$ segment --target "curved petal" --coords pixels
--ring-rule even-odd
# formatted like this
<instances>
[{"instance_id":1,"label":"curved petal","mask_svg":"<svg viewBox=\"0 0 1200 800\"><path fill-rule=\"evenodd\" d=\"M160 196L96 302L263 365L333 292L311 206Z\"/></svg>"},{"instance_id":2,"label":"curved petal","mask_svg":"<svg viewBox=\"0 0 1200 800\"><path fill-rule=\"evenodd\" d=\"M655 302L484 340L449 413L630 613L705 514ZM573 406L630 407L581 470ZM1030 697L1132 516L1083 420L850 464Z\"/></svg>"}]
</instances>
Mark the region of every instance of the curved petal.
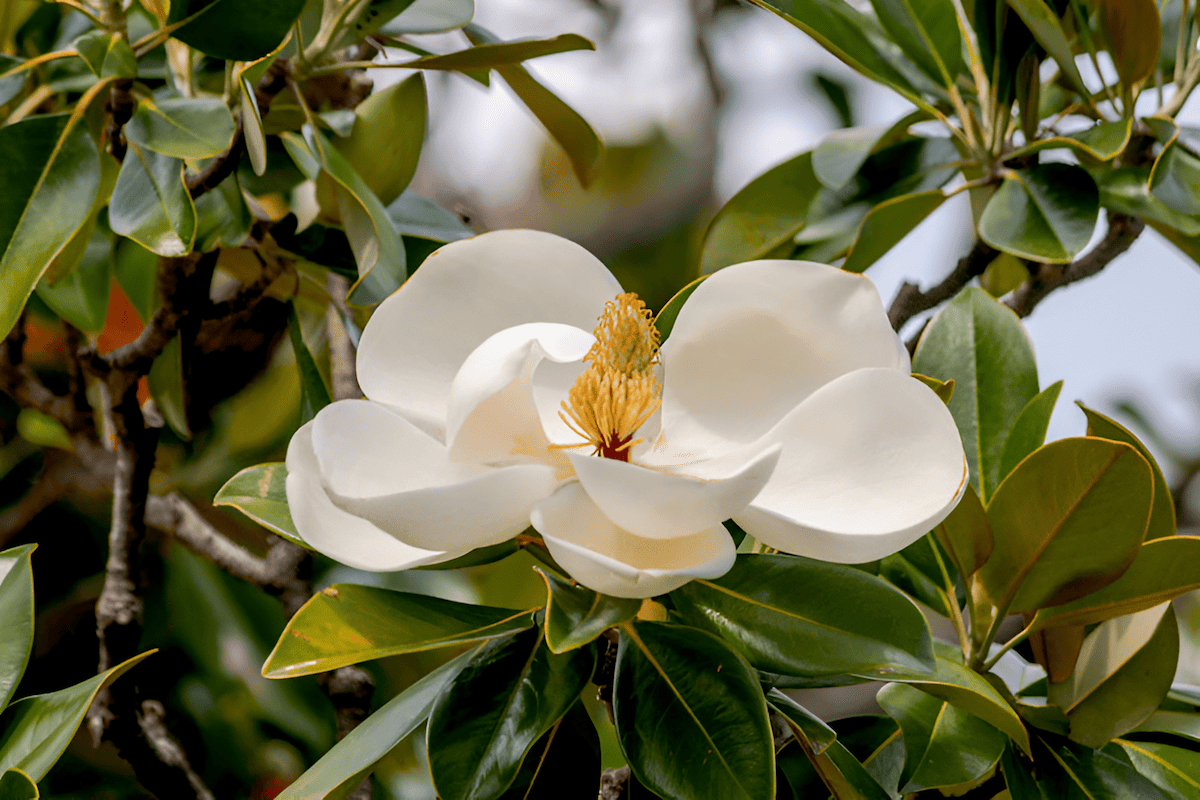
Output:
<instances>
[{"instance_id":1,"label":"curved petal","mask_svg":"<svg viewBox=\"0 0 1200 800\"><path fill-rule=\"evenodd\" d=\"M693 535L720 524L744 509L768 482L780 456L780 446L760 450L749 458L731 459L720 465L710 463L679 468L674 472L665 472L638 464L571 453L568 457L585 492L607 518L617 526L635 535L652 539L667 539Z\"/></svg>"},{"instance_id":2,"label":"curved petal","mask_svg":"<svg viewBox=\"0 0 1200 800\"><path fill-rule=\"evenodd\" d=\"M286 457L287 474L286 487L289 509L294 523L302 538L320 552L344 564L369 571L385 571L400 570L451 559L462 553L424 550L405 543L381 530L369 522L340 509L331 501L321 483L320 469L312 442L312 429L314 423L310 421L297 430L290 441Z\"/></svg>"},{"instance_id":3,"label":"curved petal","mask_svg":"<svg viewBox=\"0 0 1200 800\"><path fill-rule=\"evenodd\" d=\"M908 375L910 368L909 356L888 322L879 294L868 278L822 264L799 261L755 261L728 267L706 278L686 301L660 354L664 370L663 429L670 448L690 447L697 457L719 453L763 435L809 395L834 378L864 367L886 367Z\"/></svg>"},{"instance_id":4,"label":"curved petal","mask_svg":"<svg viewBox=\"0 0 1200 800\"><path fill-rule=\"evenodd\" d=\"M368 521L381 530L414 547L460 552L505 541L528 527L530 510L535 502L551 494L559 484L552 467L540 464L526 464L492 469L451 463L446 448L402 417L371 401L340 401L321 410L313 422L312 439L321 477L330 499L340 509Z\"/></svg>"},{"instance_id":5,"label":"curved petal","mask_svg":"<svg viewBox=\"0 0 1200 800\"><path fill-rule=\"evenodd\" d=\"M691 536L672 539L647 539L636 536L613 525L591 501L578 483L569 483L535 506L531 517L533 525L542 535L553 557L576 581L600 593L627 598L645 598L667 593L695 578L715 578L732 568L736 553L732 540L721 524Z\"/></svg>"},{"instance_id":6,"label":"curved petal","mask_svg":"<svg viewBox=\"0 0 1200 800\"><path fill-rule=\"evenodd\" d=\"M568 468L559 450L551 451L533 395L533 381L537 370L539 387L562 398L567 396L571 383L552 385L559 374L565 379L569 374L538 370L542 362L578 364L596 340L592 334L576 327L554 323L527 323L503 330L491 336L468 356L455 377L450 390L446 435L451 457L458 461L495 464L532 459Z\"/></svg>"},{"instance_id":7,"label":"curved petal","mask_svg":"<svg viewBox=\"0 0 1200 800\"><path fill-rule=\"evenodd\" d=\"M620 285L597 258L569 240L547 233L528 230L503 230L448 244L432 254L399 290L379 305L363 332L357 356L358 381L366 397L394 408L412 422L440 438L443 434L451 382L470 353L494 333L527 322L558 322L591 331L606 303L622 291Z\"/></svg>"},{"instance_id":8,"label":"curved petal","mask_svg":"<svg viewBox=\"0 0 1200 800\"><path fill-rule=\"evenodd\" d=\"M770 481L744 512L734 516L735 521L758 540L781 551L838 563L859 563L874 560L902 549L938 524L956 506L968 479L961 441L949 411L930 389L911 377L886 369L864 369L845 375L817 391L791 413L763 439L782 442L783 452Z\"/></svg>"}]
</instances>

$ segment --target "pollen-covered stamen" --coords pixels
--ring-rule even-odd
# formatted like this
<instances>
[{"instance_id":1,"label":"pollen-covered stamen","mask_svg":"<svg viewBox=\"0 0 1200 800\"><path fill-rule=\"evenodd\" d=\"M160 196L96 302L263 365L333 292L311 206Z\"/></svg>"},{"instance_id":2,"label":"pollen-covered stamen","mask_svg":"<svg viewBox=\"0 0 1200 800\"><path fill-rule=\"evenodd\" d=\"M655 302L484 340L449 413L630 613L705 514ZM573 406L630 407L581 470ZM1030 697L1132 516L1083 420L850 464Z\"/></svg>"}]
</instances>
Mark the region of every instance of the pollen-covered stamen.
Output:
<instances>
[{"instance_id":1,"label":"pollen-covered stamen","mask_svg":"<svg viewBox=\"0 0 1200 800\"><path fill-rule=\"evenodd\" d=\"M633 436L661 404L660 387L653 369L658 362L659 334L654 326L651 313L635 293L626 293L607 303L594 333L596 341L584 359L589 365L576 381L562 405L560 416L572 430L586 441L578 445L562 445L558 447L594 446L596 455L628 462L630 449L641 441Z\"/></svg>"}]
</instances>

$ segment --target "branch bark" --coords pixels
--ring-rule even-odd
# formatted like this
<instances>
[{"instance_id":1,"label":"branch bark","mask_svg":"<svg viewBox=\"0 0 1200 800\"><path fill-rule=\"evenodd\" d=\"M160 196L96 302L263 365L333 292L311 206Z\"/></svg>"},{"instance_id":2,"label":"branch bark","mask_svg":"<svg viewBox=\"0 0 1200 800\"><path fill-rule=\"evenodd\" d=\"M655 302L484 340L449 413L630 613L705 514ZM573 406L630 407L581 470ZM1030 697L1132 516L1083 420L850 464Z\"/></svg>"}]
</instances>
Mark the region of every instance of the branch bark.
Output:
<instances>
[{"instance_id":1,"label":"branch bark","mask_svg":"<svg viewBox=\"0 0 1200 800\"><path fill-rule=\"evenodd\" d=\"M923 293L917 285L909 282L902 284L893 301L888 312L889 320L894 330L899 332L903 325L915 316L952 298L974 278L982 274L990 262L998 255L998 251L981 241L976 241L970 252L960 258L952 272L938 284Z\"/></svg>"}]
</instances>

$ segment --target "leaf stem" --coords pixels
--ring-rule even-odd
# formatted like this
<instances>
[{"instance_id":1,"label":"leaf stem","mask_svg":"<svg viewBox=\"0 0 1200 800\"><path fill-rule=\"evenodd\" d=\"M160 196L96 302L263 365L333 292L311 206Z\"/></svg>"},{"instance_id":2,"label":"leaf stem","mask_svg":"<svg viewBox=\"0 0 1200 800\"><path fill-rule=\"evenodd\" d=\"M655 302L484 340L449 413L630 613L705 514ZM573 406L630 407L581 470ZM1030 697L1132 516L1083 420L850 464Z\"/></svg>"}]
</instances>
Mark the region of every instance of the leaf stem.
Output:
<instances>
[{"instance_id":1,"label":"leaf stem","mask_svg":"<svg viewBox=\"0 0 1200 800\"><path fill-rule=\"evenodd\" d=\"M1031 635L1036 619L1031 621L1029 625L1007 642L990 658L982 665L981 670L985 672L990 670L999 660L1002 656L1014 647L1024 641Z\"/></svg>"},{"instance_id":2,"label":"leaf stem","mask_svg":"<svg viewBox=\"0 0 1200 800\"><path fill-rule=\"evenodd\" d=\"M950 619L954 626L964 657L969 659L970 653L970 644L961 610L958 604L954 589L954 584L940 552L940 546L934 538L931 546L943 580L943 586L938 589L939 594L948 608L952 611Z\"/></svg>"}]
</instances>

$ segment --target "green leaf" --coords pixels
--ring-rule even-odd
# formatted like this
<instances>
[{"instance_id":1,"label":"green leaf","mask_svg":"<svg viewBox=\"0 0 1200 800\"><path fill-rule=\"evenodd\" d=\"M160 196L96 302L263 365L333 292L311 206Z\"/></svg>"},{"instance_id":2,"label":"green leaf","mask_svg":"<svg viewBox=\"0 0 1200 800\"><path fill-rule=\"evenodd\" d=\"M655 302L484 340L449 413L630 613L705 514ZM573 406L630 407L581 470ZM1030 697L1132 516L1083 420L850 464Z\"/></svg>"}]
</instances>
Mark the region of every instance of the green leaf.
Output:
<instances>
[{"instance_id":1,"label":"green leaf","mask_svg":"<svg viewBox=\"0 0 1200 800\"><path fill-rule=\"evenodd\" d=\"M886 713L897 721L903 733L906 755L899 791L906 793L973 782L986 774L998 763L1008 741L1006 735L982 720L946 702L904 684L891 683L884 686L877 695L877 701Z\"/></svg>"},{"instance_id":2,"label":"green leaf","mask_svg":"<svg viewBox=\"0 0 1200 800\"><path fill-rule=\"evenodd\" d=\"M1099 748L1114 738L1131 731L1151 716L1170 690L1179 654L1179 632L1174 612L1169 603L1105 622L1085 638L1073 673L1065 682L1048 684L1048 701L1062 708L1070 722L1070 738L1086 746Z\"/></svg>"},{"instance_id":3,"label":"green leaf","mask_svg":"<svg viewBox=\"0 0 1200 800\"><path fill-rule=\"evenodd\" d=\"M0 776L0 800L37 800L40 796L37 786L34 782L26 773L19 769L14 768L6 771Z\"/></svg>"},{"instance_id":4,"label":"green leaf","mask_svg":"<svg viewBox=\"0 0 1200 800\"><path fill-rule=\"evenodd\" d=\"M827 797L831 792L836 800L893 800L894 796L884 789L868 769L839 742L835 742L826 750L817 754L798 736L795 745L787 744L777 756L777 764L795 798Z\"/></svg>"},{"instance_id":5,"label":"green leaf","mask_svg":"<svg viewBox=\"0 0 1200 800\"><path fill-rule=\"evenodd\" d=\"M578 180L584 188L590 186L598 172L604 150L603 143L585 119L552 92L539 83L521 66L513 64L496 66L496 71L566 153ZM496 43L495 37L475 25L470 25L464 30L473 44Z\"/></svg>"},{"instance_id":6,"label":"green leaf","mask_svg":"<svg viewBox=\"0 0 1200 800\"><path fill-rule=\"evenodd\" d=\"M113 34L104 30L94 29L74 39L71 43L72 47L78 52L80 57L91 71L99 78L101 71L105 58L115 39L120 38Z\"/></svg>"},{"instance_id":7,"label":"green leaf","mask_svg":"<svg viewBox=\"0 0 1200 800\"><path fill-rule=\"evenodd\" d=\"M447 54L423 57L403 64L407 68L463 71L470 69L492 69L517 64L530 59L559 53L583 50L595 51L595 45L589 40L576 34L562 34L551 39L534 39L506 42L485 43L463 50Z\"/></svg>"},{"instance_id":8,"label":"green leaf","mask_svg":"<svg viewBox=\"0 0 1200 800\"><path fill-rule=\"evenodd\" d=\"M101 172L98 151L85 125L76 124L81 116L40 115L0 128L0 245L0 274L4 275L5 291L0 294L0 331L10 331L40 277L57 253L87 219L101 182Z\"/></svg>"},{"instance_id":9,"label":"green leaf","mask_svg":"<svg viewBox=\"0 0 1200 800\"><path fill-rule=\"evenodd\" d=\"M1135 729L1134 733L1166 733L1200 742L1200 713L1196 713L1173 711L1156 711L1144 722Z\"/></svg>"},{"instance_id":10,"label":"green leaf","mask_svg":"<svg viewBox=\"0 0 1200 800\"><path fill-rule=\"evenodd\" d=\"M712 220L706 233L701 259L701 270L707 274L728 265L761 258L782 244L789 243L807 222L810 204L822 187L813 170L813 154L810 150L764 172L744 187L719 210Z\"/></svg>"},{"instance_id":11,"label":"green leaf","mask_svg":"<svg viewBox=\"0 0 1200 800\"><path fill-rule=\"evenodd\" d=\"M769 708L784 718L792 729L799 729L803 734L812 752L818 755L825 752L837 739L837 734L828 724L802 706L789 696L774 688L767 693L767 701Z\"/></svg>"},{"instance_id":12,"label":"green leaf","mask_svg":"<svg viewBox=\"0 0 1200 800\"><path fill-rule=\"evenodd\" d=\"M130 141L109 206L109 224L115 233L130 238L161 256L180 256L190 252L195 238L197 223L196 210L183 178L183 162L179 159L161 155Z\"/></svg>"},{"instance_id":13,"label":"green leaf","mask_svg":"<svg viewBox=\"0 0 1200 800\"><path fill-rule=\"evenodd\" d=\"M1074 57L1057 14L1044 0L1007 0L1008 6L1018 14L1036 40L1056 62L1072 88L1085 97L1089 96L1074 62Z\"/></svg>"},{"instance_id":14,"label":"green leaf","mask_svg":"<svg viewBox=\"0 0 1200 800\"><path fill-rule=\"evenodd\" d=\"M1002 481L1025 458L1044 444L1052 413L1063 384L1061 379L1045 389L1031 399L1017 417L1004 441L997 478Z\"/></svg>"},{"instance_id":15,"label":"green leaf","mask_svg":"<svg viewBox=\"0 0 1200 800\"><path fill-rule=\"evenodd\" d=\"M1157 1L1153 0L1127 0L1119 3L1107 2L1100 5L1100 28L1104 35L1122 86L1128 91L1153 75L1158 64L1163 30Z\"/></svg>"},{"instance_id":16,"label":"green leaf","mask_svg":"<svg viewBox=\"0 0 1200 800\"><path fill-rule=\"evenodd\" d=\"M954 87L959 75L967 72L962 56L962 44L955 5L949 0L872 0L872 5L883 26L904 52L930 77L947 88Z\"/></svg>"},{"instance_id":17,"label":"green leaf","mask_svg":"<svg viewBox=\"0 0 1200 800\"><path fill-rule=\"evenodd\" d=\"M148 386L158 408L168 425L181 439L189 440L192 435L187 421L186 402L183 381L183 369L180 337L176 336L171 338L154 361L147 377Z\"/></svg>"},{"instance_id":18,"label":"green leaf","mask_svg":"<svg viewBox=\"0 0 1200 800\"><path fill-rule=\"evenodd\" d=\"M996 543L989 561L976 573L982 587L994 605L1004 613L1016 613L1069 602L1113 582L1130 566L1144 538L1151 508L1153 482L1149 465L1131 446L1102 439L1081 437L1059 440L1041 448L1024 461L1003 481L987 508Z\"/></svg>"},{"instance_id":19,"label":"green leaf","mask_svg":"<svg viewBox=\"0 0 1200 800\"><path fill-rule=\"evenodd\" d=\"M716 633L736 648L758 669L787 675L814 676L856 673L874 677L897 669L927 673L933 665L930 633L923 616L905 595L881 579L853 567L786 555L740 554L731 570L717 580L694 580L671 594L677 610L689 623ZM862 608L871 608L872 614L862 614Z\"/></svg>"},{"instance_id":20,"label":"green leaf","mask_svg":"<svg viewBox=\"0 0 1200 800\"><path fill-rule=\"evenodd\" d=\"M1130 141L1133 119L1127 119L1111 122L1099 123L1080 132L1064 136L1052 136L1038 139L1006 155L1006 160L1022 158L1044 150L1068 148L1084 159L1091 159L1098 162L1106 162L1113 159L1123 151ZM1103 172L1096 176L1097 183L1102 178Z\"/></svg>"},{"instance_id":21,"label":"green leaf","mask_svg":"<svg viewBox=\"0 0 1200 800\"><path fill-rule=\"evenodd\" d=\"M0 772L17 767L35 781L40 781L58 759L69 744L97 693L132 667L156 651L152 650L136 656L92 678L63 690L24 698L8 706L0 716Z\"/></svg>"},{"instance_id":22,"label":"green leaf","mask_svg":"<svg viewBox=\"0 0 1200 800\"><path fill-rule=\"evenodd\" d=\"M436 699L478 649L478 647L453 659L424 676L385 704L360 723L277 796L277 800L344 800L381 760L427 719Z\"/></svg>"},{"instance_id":23,"label":"green leaf","mask_svg":"<svg viewBox=\"0 0 1200 800\"><path fill-rule=\"evenodd\" d=\"M74 451L74 446L69 435L61 422L55 418L49 415L32 408L22 408L19 413L16 422L17 431L20 436L30 443L43 447L53 447L68 451Z\"/></svg>"},{"instance_id":24,"label":"green leaf","mask_svg":"<svg viewBox=\"0 0 1200 800\"><path fill-rule=\"evenodd\" d=\"M990 556L993 548L993 534L983 507L973 488L968 485L959 503L946 519L934 529L933 534L948 554L961 576L965 579L980 569Z\"/></svg>"},{"instance_id":25,"label":"green leaf","mask_svg":"<svg viewBox=\"0 0 1200 800\"><path fill-rule=\"evenodd\" d=\"M196 251L205 252L221 247L239 247L248 236L254 220L242 194L238 177L236 173L223 180L214 190L206 192L194 200L197 216Z\"/></svg>"},{"instance_id":26,"label":"green leaf","mask_svg":"<svg viewBox=\"0 0 1200 800\"><path fill-rule=\"evenodd\" d=\"M21 680L31 653L34 627L34 603L31 555L37 544L27 544L0 552L0 628L6 632L0 640L0 712L5 708Z\"/></svg>"},{"instance_id":27,"label":"green leaf","mask_svg":"<svg viewBox=\"0 0 1200 800\"><path fill-rule=\"evenodd\" d=\"M296 530L287 504L286 489L287 468L283 462L274 462L245 468L229 479L215 495L212 502L214 506L232 506L264 527L292 542L311 549L301 538Z\"/></svg>"},{"instance_id":28,"label":"green leaf","mask_svg":"<svg viewBox=\"0 0 1200 800\"><path fill-rule=\"evenodd\" d=\"M1174 503L1170 489L1157 463L1148 449L1131 431L1110 418L1078 403L1088 419L1087 435L1126 443L1134 447L1146 460L1152 469L1154 477L1154 498L1151 516L1146 536L1147 541L1176 534L1176 523Z\"/></svg>"},{"instance_id":29,"label":"green leaf","mask_svg":"<svg viewBox=\"0 0 1200 800\"><path fill-rule=\"evenodd\" d=\"M85 332L98 333L104 326L110 291L112 267L112 238L109 232L93 226L79 264L67 275L52 285L48 282L49 270L38 283L36 289L38 296L57 314Z\"/></svg>"},{"instance_id":30,"label":"green leaf","mask_svg":"<svg viewBox=\"0 0 1200 800\"><path fill-rule=\"evenodd\" d=\"M493 640L479 648L433 704L426 736L430 770L438 797L449 800L499 796L515 780L527 752L575 703L591 675L594 665L594 653L584 649L556 655L545 648L541 627Z\"/></svg>"},{"instance_id":31,"label":"green leaf","mask_svg":"<svg viewBox=\"0 0 1200 800\"><path fill-rule=\"evenodd\" d=\"M265 173L267 162L267 150L262 118L254 90L257 83L265 74L278 55L291 39L287 38L274 51L245 65L238 74L236 79L245 145L252 169L256 175L261 176Z\"/></svg>"},{"instance_id":32,"label":"green leaf","mask_svg":"<svg viewBox=\"0 0 1200 800\"><path fill-rule=\"evenodd\" d=\"M1085 248L1094 232L1099 208L1099 193L1093 178L1080 166L1058 163L1049 163L1010 172L988 202L979 220L978 230L981 238L993 247L1020 257L1046 263L1068 263Z\"/></svg>"},{"instance_id":33,"label":"green leaf","mask_svg":"<svg viewBox=\"0 0 1200 800\"><path fill-rule=\"evenodd\" d=\"M1188 749L1155 742L1134 742L1119 740L1114 743L1120 747L1138 772L1179 800L1186 800L1200 796L1200 754Z\"/></svg>"},{"instance_id":34,"label":"green leaf","mask_svg":"<svg viewBox=\"0 0 1200 800\"><path fill-rule=\"evenodd\" d=\"M335 584L314 596L291 618L263 667L263 675L271 679L313 674L391 655L416 652L448 646L469 644L525 630L533 626L531 612L471 605L434 597L349 584Z\"/></svg>"},{"instance_id":35,"label":"green leaf","mask_svg":"<svg viewBox=\"0 0 1200 800\"><path fill-rule=\"evenodd\" d=\"M972 287L961 292L934 317L921 336L913 361L913 371L939 379L955 381L955 392L948 405L960 432L970 472L971 483L985 504L997 487L1004 441L1021 411L1038 392L1036 364L1029 337L1013 312L980 289Z\"/></svg>"},{"instance_id":36,"label":"green leaf","mask_svg":"<svg viewBox=\"0 0 1200 800\"><path fill-rule=\"evenodd\" d=\"M25 70L0 79L0 105L6 104L15 97L20 94L28 80L30 72ZM23 59L5 54L0 54L0 73L5 73L17 67L23 63Z\"/></svg>"},{"instance_id":37,"label":"green leaf","mask_svg":"<svg viewBox=\"0 0 1200 800\"><path fill-rule=\"evenodd\" d=\"M1124 167L1111 170L1098 171L1094 176L1100 191L1100 202L1103 207L1119 213L1143 217L1174 229L1184 236L1193 237L1200 235L1200 214L1181 212L1169 206L1151 193L1149 186L1150 167Z\"/></svg>"},{"instance_id":38,"label":"green leaf","mask_svg":"<svg viewBox=\"0 0 1200 800\"><path fill-rule=\"evenodd\" d=\"M1200 538L1185 536L1170 536L1147 541L1143 544L1129 568L1116 580L1095 592L1069 603L1040 610L1034 622L1034 630L1062 626L1087 625L1147 609L1200 587Z\"/></svg>"},{"instance_id":39,"label":"green leaf","mask_svg":"<svg viewBox=\"0 0 1200 800\"><path fill-rule=\"evenodd\" d=\"M268 54L284 40L303 9L306 0L276 0L270 3L246 3L241 0L177 0L170 4L169 22L174 23L201 12L174 32L174 37L211 57L230 61L250 61Z\"/></svg>"},{"instance_id":40,"label":"green leaf","mask_svg":"<svg viewBox=\"0 0 1200 800\"><path fill-rule=\"evenodd\" d=\"M294 304L289 309L288 325L290 342L294 352L300 374L301 386L301 416L300 423L304 424L313 419L320 410L332 402L331 393L326 385L313 356L303 338L301 325Z\"/></svg>"},{"instance_id":41,"label":"green leaf","mask_svg":"<svg viewBox=\"0 0 1200 800\"><path fill-rule=\"evenodd\" d=\"M126 139L144 148L172 158L189 159L213 157L228 149L235 130L233 118L224 102L217 97L168 98L157 100L139 95L137 110L123 128Z\"/></svg>"},{"instance_id":42,"label":"green leaf","mask_svg":"<svg viewBox=\"0 0 1200 800\"><path fill-rule=\"evenodd\" d=\"M115 277L120 288L125 292L142 323L148 323L160 304L157 288L157 255L131 240L121 238L115 242L113 263Z\"/></svg>"},{"instance_id":43,"label":"green leaf","mask_svg":"<svg viewBox=\"0 0 1200 800\"><path fill-rule=\"evenodd\" d=\"M461 28L471 21L474 15L474 0L417 0L380 28L381 33L389 35L399 35L409 33L435 33Z\"/></svg>"},{"instance_id":44,"label":"green leaf","mask_svg":"<svg viewBox=\"0 0 1200 800\"><path fill-rule=\"evenodd\" d=\"M886 200L873 207L863 219L855 236L854 242L842 268L849 272L861 273L895 246L945 201L946 197L939 188L914 194L907 194Z\"/></svg>"},{"instance_id":45,"label":"green leaf","mask_svg":"<svg viewBox=\"0 0 1200 800\"><path fill-rule=\"evenodd\" d=\"M1116 758L1108 752L1095 750L1051 736L1044 736L1044 743L1051 759L1038 759L1038 785L1043 797L1073 800L1110 800L1169 800L1170 796L1141 774L1127 761Z\"/></svg>"},{"instance_id":46,"label":"green leaf","mask_svg":"<svg viewBox=\"0 0 1200 800\"><path fill-rule=\"evenodd\" d=\"M613 688L613 703L618 739L635 776L652 791L671 800L718 798L722 800L772 800L775 796L775 773L773 743L765 700L755 676L739 655L716 637L694 628L644 621L623 627Z\"/></svg>"},{"instance_id":47,"label":"green leaf","mask_svg":"<svg viewBox=\"0 0 1200 800\"><path fill-rule=\"evenodd\" d=\"M436 203L410 191L406 191L388 205L387 212L398 233L408 236L414 236L439 242L450 242L474 236L474 232L462 222L459 217Z\"/></svg>"},{"instance_id":48,"label":"green leaf","mask_svg":"<svg viewBox=\"0 0 1200 800\"><path fill-rule=\"evenodd\" d=\"M835 131L824 138L812 152L812 170L822 185L831 190L841 189L854 177L872 152L886 135L893 130L893 126L881 125L875 126L848 128Z\"/></svg>"},{"instance_id":49,"label":"green leaf","mask_svg":"<svg viewBox=\"0 0 1200 800\"><path fill-rule=\"evenodd\" d=\"M877 574L941 615L948 617L953 613L946 596L947 582L938 563L940 558L944 567L946 560L946 555L934 552L935 542L929 535L925 535L899 552L887 556L880 560ZM949 581L950 591L954 591L952 577Z\"/></svg>"},{"instance_id":50,"label":"green leaf","mask_svg":"<svg viewBox=\"0 0 1200 800\"><path fill-rule=\"evenodd\" d=\"M539 568L535 568L546 583L548 594L545 615L545 633L547 646L553 653L562 653L590 643L608 629L634 619L641 607L641 600L611 597L597 593L583 586L569 582Z\"/></svg>"},{"instance_id":51,"label":"green leaf","mask_svg":"<svg viewBox=\"0 0 1200 800\"><path fill-rule=\"evenodd\" d=\"M1166 118L1150 117L1143 121L1149 126L1163 147L1151 170L1149 185L1151 195L1170 209L1192 216L1200 214L1200 196L1197 192L1197 186L1200 181L1200 158L1182 145L1181 135L1185 133L1174 121Z\"/></svg>"},{"instance_id":52,"label":"green leaf","mask_svg":"<svg viewBox=\"0 0 1200 800\"><path fill-rule=\"evenodd\" d=\"M558 800L562 798L588 798L598 788L601 772L601 751L599 737L595 727L581 702L576 702L571 708L530 750L512 784L499 800Z\"/></svg>"}]
</instances>

